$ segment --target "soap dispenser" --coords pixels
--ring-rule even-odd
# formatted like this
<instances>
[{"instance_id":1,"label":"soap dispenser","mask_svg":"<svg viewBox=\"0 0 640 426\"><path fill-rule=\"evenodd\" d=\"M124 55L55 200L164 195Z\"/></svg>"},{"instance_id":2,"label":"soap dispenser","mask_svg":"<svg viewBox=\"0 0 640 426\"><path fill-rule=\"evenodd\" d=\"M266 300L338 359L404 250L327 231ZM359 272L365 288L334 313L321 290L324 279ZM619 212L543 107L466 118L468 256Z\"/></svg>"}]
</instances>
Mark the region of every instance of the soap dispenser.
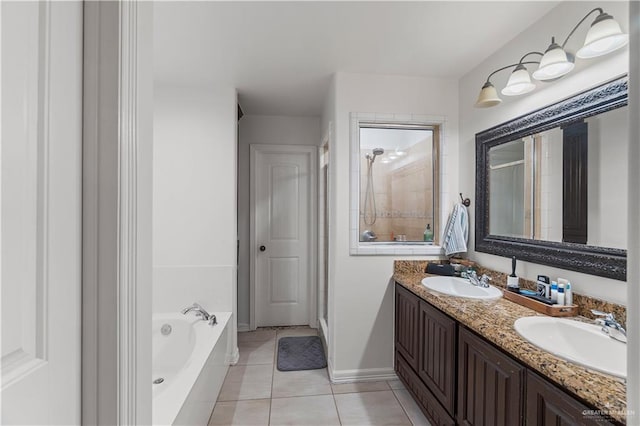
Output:
<instances>
[{"instance_id":1,"label":"soap dispenser","mask_svg":"<svg viewBox=\"0 0 640 426\"><path fill-rule=\"evenodd\" d=\"M516 258L514 255L512 258L512 273L507 278L507 289L514 292L519 293L519 280L517 276L515 271L516 269Z\"/></svg>"},{"instance_id":2,"label":"soap dispenser","mask_svg":"<svg viewBox=\"0 0 640 426\"><path fill-rule=\"evenodd\" d=\"M426 242L433 242L433 231L430 226L430 224L427 224L426 228L423 235L423 240Z\"/></svg>"}]
</instances>

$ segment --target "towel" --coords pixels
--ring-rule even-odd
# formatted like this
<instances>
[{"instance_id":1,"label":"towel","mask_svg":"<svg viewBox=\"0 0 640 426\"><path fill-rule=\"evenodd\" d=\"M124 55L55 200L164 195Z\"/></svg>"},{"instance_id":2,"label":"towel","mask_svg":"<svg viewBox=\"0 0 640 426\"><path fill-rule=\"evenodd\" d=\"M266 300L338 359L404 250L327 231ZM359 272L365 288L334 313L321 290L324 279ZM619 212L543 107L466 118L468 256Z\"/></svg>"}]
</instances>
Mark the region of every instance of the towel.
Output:
<instances>
[{"instance_id":1,"label":"towel","mask_svg":"<svg viewBox=\"0 0 640 426\"><path fill-rule=\"evenodd\" d=\"M458 253L463 253L467 251L467 246L469 227L467 208L461 203L457 203L454 207L444 231L443 238L443 247L447 256L448 256Z\"/></svg>"}]
</instances>

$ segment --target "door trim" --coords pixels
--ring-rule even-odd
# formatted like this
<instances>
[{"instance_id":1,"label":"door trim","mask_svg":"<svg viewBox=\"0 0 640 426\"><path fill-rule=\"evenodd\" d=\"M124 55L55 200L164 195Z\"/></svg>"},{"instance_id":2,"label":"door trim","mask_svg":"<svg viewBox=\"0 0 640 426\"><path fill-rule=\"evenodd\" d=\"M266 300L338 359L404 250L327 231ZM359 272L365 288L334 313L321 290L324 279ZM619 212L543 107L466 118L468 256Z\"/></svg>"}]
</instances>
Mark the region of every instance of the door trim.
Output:
<instances>
[{"instance_id":1,"label":"door trim","mask_svg":"<svg viewBox=\"0 0 640 426\"><path fill-rule=\"evenodd\" d=\"M83 175L82 343L82 424L151 424L151 220L153 107L152 49L153 43L153 7L151 3L133 1L129 2L84 2L83 131Z\"/></svg>"},{"instance_id":2,"label":"door trim","mask_svg":"<svg viewBox=\"0 0 640 426\"><path fill-rule=\"evenodd\" d=\"M309 214L311 223L308 246L309 256L308 287L308 325L316 329L318 325L317 313L317 211L318 186L317 181L318 168L317 153L318 146L254 144L250 144L250 245L249 250L250 256L250 283L249 287L250 293L250 330L256 330L256 319L256 226L255 203L256 197L255 190L257 177L255 171L257 153L286 153L306 154L310 161L310 183Z\"/></svg>"}]
</instances>

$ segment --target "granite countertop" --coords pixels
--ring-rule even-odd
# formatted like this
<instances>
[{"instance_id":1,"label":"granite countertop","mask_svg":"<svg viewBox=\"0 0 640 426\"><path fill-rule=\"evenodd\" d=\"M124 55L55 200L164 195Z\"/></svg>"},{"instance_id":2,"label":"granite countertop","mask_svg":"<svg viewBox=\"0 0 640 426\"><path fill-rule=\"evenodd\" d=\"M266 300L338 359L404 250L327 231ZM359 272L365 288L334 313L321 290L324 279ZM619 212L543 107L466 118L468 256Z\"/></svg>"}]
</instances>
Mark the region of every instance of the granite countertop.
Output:
<instances>
[{"instance_id":1,"label":"granite countertop","mask_svg":"<svg viewBox=\"0 0 640 426\"><path fill-rule=\"evenodd\" d=\"M594 371L566 361L538 348L524 340L515 330L513 324L518 318L537 315L543 315L503 298L492 301L481 301L443 295L429 290L421 284L421 280L430 275L412 270L403 271L396 268L393 278L402 286L494 344L518 360L523 364L554 382L596 408L603 411L619 422L626 423L626 385L623 379Z\"/></svg>"}]
</instances>

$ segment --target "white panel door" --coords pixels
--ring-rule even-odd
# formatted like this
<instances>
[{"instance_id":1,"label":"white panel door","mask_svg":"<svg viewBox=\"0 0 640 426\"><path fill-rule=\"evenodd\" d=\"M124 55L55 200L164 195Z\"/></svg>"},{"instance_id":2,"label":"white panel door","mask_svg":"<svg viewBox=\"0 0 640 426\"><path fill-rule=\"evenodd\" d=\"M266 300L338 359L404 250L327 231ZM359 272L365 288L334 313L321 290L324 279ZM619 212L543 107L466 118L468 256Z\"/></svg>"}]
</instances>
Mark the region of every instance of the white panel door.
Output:
<instances>
[{"instance_id":1,"label":"white panel door","mask_svg":"<svg viewBox=\"0 0 640 426\"><path fill-rule=\"evenodd\" d=\"M312 262L310 258L311 251L312 233L316 226L313 222L312 199L314 178L313 174L316 148L300 147L300 151L296 152L296 147L270 147L261 146L255 150L254 171L254 239L255 247L251 248L255 256L255 290L256 326L296 325L309 324L310 304L309 298L312 281Z\"/></svg>"},{"instance_id":2,"label":"white panel door","mask_svg":"<svg viewBox=\"0 0 640 426\"><path fill-rule=\"evenodd\" d=\"M80 424L81 351L80 346L81 318L80 306L81 286L81 163L82 115L82 2L2 2L0 6L2 39L2 54L1 243L2 356L1 373L2 424Z\"/></svg>"}]
</instances>

